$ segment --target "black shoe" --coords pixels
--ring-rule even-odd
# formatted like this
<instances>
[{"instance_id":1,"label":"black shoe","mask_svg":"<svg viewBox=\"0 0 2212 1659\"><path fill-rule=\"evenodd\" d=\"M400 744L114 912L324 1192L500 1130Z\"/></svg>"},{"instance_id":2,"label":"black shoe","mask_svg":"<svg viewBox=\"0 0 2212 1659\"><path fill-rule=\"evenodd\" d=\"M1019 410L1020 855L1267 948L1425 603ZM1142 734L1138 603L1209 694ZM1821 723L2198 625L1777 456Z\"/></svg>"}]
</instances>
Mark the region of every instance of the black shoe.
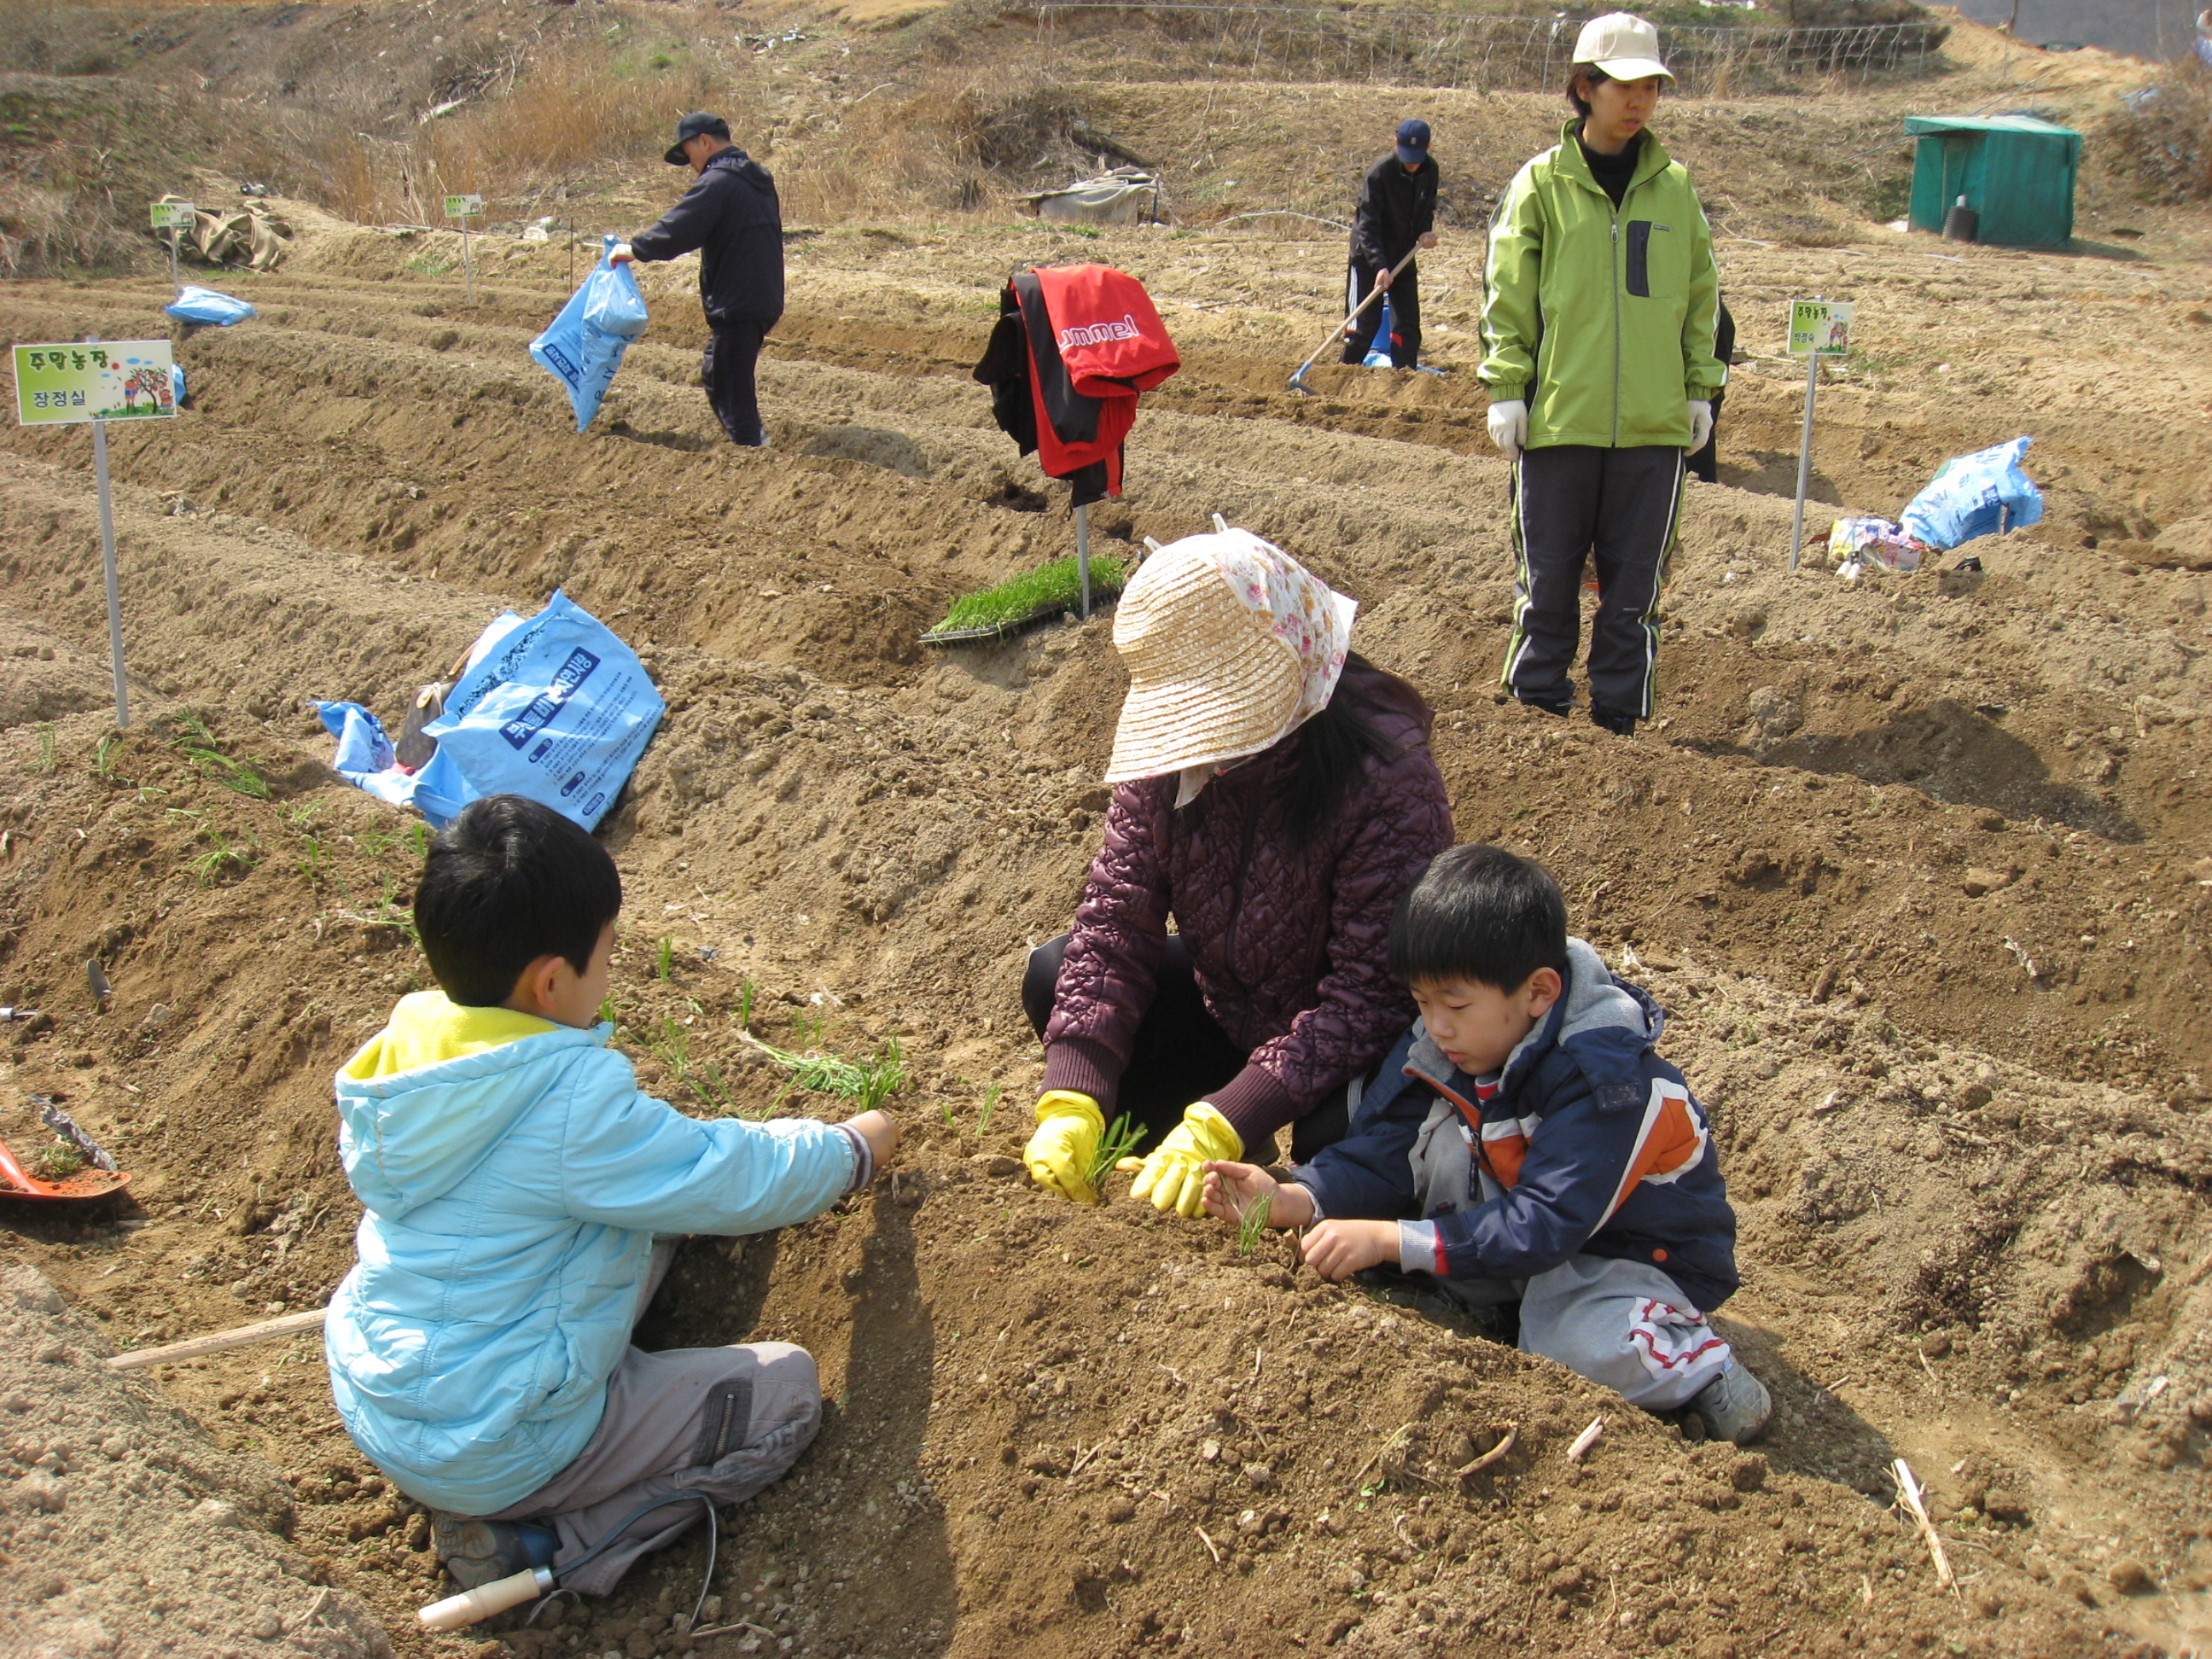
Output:
<instances>
[{"instance_id":1,"label":"black shoe","mask_svg":"<svg viewBox=\"0 0 2212 1659\"><path fill-rule=\"evenodd\" d=\"M1529 697L1516 693L1516 700L1526 707L1563 719L1569 716L1572 708L1571 699L1565 698L1553 700Z\"/></svg>"},{"instance_id":2,"label":"black shoe","mask_svg":"<svg viewBox=\"0 0 2212 1659\"><path fill-rule=\"evenodd\" d=\"M1612 710L1593 703L1589 712L1593 724L1616 735L1629 737L1633 735L1638 723L1637 716Z\"/></svg>"}]
</instances>

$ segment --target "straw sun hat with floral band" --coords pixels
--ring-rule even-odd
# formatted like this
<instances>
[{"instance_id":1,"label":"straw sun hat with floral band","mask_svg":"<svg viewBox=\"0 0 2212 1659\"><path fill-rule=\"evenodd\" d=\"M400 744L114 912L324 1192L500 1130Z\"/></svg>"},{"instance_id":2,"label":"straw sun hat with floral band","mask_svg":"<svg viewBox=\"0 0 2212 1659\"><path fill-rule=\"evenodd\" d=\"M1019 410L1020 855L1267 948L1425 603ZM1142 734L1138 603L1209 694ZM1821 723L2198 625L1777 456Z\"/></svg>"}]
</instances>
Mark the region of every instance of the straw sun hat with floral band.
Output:
<instances>
[{"instance_id":1,"label":"straw sun hat with floral band","mask_svg":"<svg viewBox=\"0 0 2212 1659\"><path fill-rule=\"evenodd\" d=\"M1327 705L1341 674L1358 605L1334 591L1282 550L1248 532L1232 528L1183 538L1152 554L1125 589L1118 605L1112 638L1131 678L1104 780L1110 783L1172 773L1182 775L1176 805L1186 805L1223 764L1265 751Z\"/></svg>"}]
</instances>

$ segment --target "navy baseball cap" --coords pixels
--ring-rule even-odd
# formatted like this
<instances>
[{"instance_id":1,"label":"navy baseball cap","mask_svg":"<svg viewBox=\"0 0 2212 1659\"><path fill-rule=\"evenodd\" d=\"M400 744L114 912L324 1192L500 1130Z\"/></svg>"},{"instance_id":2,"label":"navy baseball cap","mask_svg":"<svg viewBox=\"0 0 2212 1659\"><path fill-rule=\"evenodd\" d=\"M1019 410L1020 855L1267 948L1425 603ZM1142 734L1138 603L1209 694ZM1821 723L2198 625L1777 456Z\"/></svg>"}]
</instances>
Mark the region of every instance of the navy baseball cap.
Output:
<instances>
[{"instance_id":1,"label":"navy baseball cap","mask_svg":"<svg viewBox=\"0 0 2212 1659\"><path fill-rule=\"evenodd\" d=\"M1419 118L1409 118L1401 122L1396 131L1396 155L1401 164L1415 167L1426 159L1431 135L1429 125Z\"/></svg>"},{"instance_id":2,"label":"navy baseball cap","mask_svg":"<svg viewBox=\"0 0 2212 1659\"><path fill-rule=\"evenodd\" d=\"M722 118L709 113L696 112L684 115L678 125L676 143L664 155L664 161L672 165L684 165L688 160L683 150L683 145L691 139L702 136L713 136L726 140L731 135L726 121Z\"/></svg>"}]
</instances>

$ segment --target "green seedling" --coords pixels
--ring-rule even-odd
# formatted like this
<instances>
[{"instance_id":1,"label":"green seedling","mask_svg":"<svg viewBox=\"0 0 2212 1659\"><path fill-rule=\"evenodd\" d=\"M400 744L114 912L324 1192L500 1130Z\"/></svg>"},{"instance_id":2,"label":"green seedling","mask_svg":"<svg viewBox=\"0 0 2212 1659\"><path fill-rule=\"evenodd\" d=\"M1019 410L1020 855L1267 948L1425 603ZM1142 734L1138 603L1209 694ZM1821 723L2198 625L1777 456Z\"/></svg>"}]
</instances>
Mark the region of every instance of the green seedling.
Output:
<instances>
[{"instance_id":1,"label":"green seedling","mask_svg":"<svg viewBox=\"0 0 2212 1659\"><path fill-rule=\"evenodd\" d=\"M289 827L298 832L306 833L315 825L322 808L320 803L295 803L284 805L280 809Z\"/></svg>"},{"instance_id":2,"label":"green seedling","mask_svg":"<svg viewBox=\"0 0 2212 1659\"><path fill-rule=\"evenodd\" d=\"M80 1150L73 1145L58 1139L54 1143L33 1153L27 1161L29 1171L35 1178L50 1182L61 1182L85 1168L85 1159Z\"/></svg>"},{"instance_id":3,"label":"green seedling","mask_svg":"<svg viewBox=\"0 0 2212 1659\"><path fill-rule=\"evenodd\" d=\"M747 975L741 981L737 1013L738 1025L740 1032L748 1031L751 1024L757 994L757 988L754 981Z\"/></svg>"},{"instance_id":4,"label":"green seedling","mask_svg":"<svg viewBox=\"0 0 2212 1659\"><path fill-rule=\"evenodd\" d=\"M188 711L180 711L172 718L186 737L202 747L212 748L216 740L211 730L201 717Z\"/></svg>"},{"instance_id":5,"label":"green seedling","mask_svg":"<svg viewBox=\"0 0 2212 1659\"><path fill-rule=\"evenodd\" d=\"M878 1109L906 1082L908 1076L896 1037L888 1038L873 1060L857 1062L836 1054L812 1050L799 1052L781 1048L743 1032L743 1038L787 1074L788 1086L848 1100L861 1112Z\"/></svg>"},{"instance_id":6,"label":"green seedling","mask_svg":"<svg viewBox=\"0 0 2212 1659\"><path fill-rule=\"evenodd\" d=\"M987 1091L978 1115L976 1133L979 1138L988 1133L994 1112L1004 1086L1002 1083L994 1082Z\"/></svg>"},{"instance_id":7,"label":"green seedling","mask_svg":"<svg viewBox=\"0 0 2212 1659\"><path fill-rule=\"evenodd\" d=\"M211 845L188 862L198 884L204 887L216 885L228 866L235 866L242 873L253 868L253 859L246 848L232 844L221 831L211 830L207 832Z\"/></svg>"},{"instance_id":8,"label":"green seedling","mask_svg":"<svg viewBox=\"0 0 2212 1659\"><path fill-rule=\"evenodd\" d=\"M1249 1257L1258 1247L1266 1233L1272 1202L1272 1194L1264 1193L1255 1196L1240 1212L1237 1226L1237 1245L1239 1256Z\"/></svg>"},{"instance_id":9,"label":"green seedling","mask_svg":"<svg viewBox=\"0 0 2212 1659\"><path fill-rule=\"evenodd\" d=\"M204 775L210 776L224 787L254 799L270 800L273 794L268 783L251 765L226 756L215 750L196 746L186 746L183 752L200 766Z\"/></svg>"},{"instance_id":10,"label":"green seedling","mask_svg":"<svg viewBox=\"0 0 2212 1659\"><path fill-rule=\"evenodd\" d=\"M595 1020L598 1024L615 1024L617 1020L617 1014L612 994L604 998L596 1012Z\"/></svg>"},{"instance_id":11,"label":"green seedling","mask_svg":"<svg viewBox=\"0 0 2212 1659\"><path fill-rule=\"evenodd\" d=\"M380 858L399 844L402 839L402 832L369 830L359 832L355 838L356 844L372 857Z\"/></svg>"},{"instance_id":12,"label":"green seedling","mask_svg":"<svg viewBox=\"0 0 2212 1659\"><path fill-rule=\"evenodd\" d=\"M979 592L956 600L933 633L963 633L970 630L1014 628L1036 618L1079 606L1082 584L1076 560L1059 560ZM1131 565L1109 555L1099 554L1090 562L1093 601L1116 595L1127 579Z\"/></svg>"},{"instance_id":13,"label":"green seedling","mask_svg":"<svg viewBox=\"0 0 2212 1659\"><path fill-rule=\"evenodd\" d=\"M1102 1138L1085 1172L1085 1180L1093 1192L1102 1192L1104 1177L1122 1158L1132 1154L1148 1132L1133 1123L1127 1113L1117 1115Z\"/></svg>"},{"instance_id":14,"label":"green seedling","mask_svg":"<svg viewBox=\"0 0 2212 1659\"><path fill-rule=\"evenodd\" d=\"M418 822L411 826L409 835L417 857L427 860L431 833L426 822Z\"/></svg>"},{"instance_id":15,"label":"green seedling","mask_svg":"<svg viewBox=\"0 0 2212 1659\"><path fill-rule=\"evenodd\" d=\"M55 743L55 727L52 722L41 722L37 728L39 755L32 768L34 772L41 775L52 773L56 764Z\"/></svg>"},{"instance_id":16,"label":"green seedling","mask_svg":"<svg viewBox=\"0 0 2212 1659\"><path fill-rule=\"evenodd\" d=\"M949 1130L956 1130L956 1107L951 1100L940 1100L938 1109L944 1126Z\"/></svg>"},{"instance_id":17,"label":"green seedling","mask_svg":"<svg viewBox=\"0 0 2212 1659\"><path fill-rule=\"evenodd\" d=\"M672 981L673 957L672 936L664 934L659 938L656 949L656 975L665 983Z\"/></svg>"},{"instance_id":18,"label":"green seedling","mask_svg":"<svg viewBox=\"0 0 2212 1659\"><path fill-rule=\"evenodd\" d=\"M111 757L120 739L117 735L110 734L100 740L95 750L94 769L96 776L106 781L112 776Z\"/></svg>"},{"instance_id":19,"label":"green seedling","mask_svg":"<svg viewBox=\"0 0 2212 1659\"><path fill-rule=\"evenodd\" d=\"M310 835L302 837L306 851L294 866L301 875L311 882L319 882L324 872L325 859L325 844L319 837Z\"/></svg>"}]
</instances>

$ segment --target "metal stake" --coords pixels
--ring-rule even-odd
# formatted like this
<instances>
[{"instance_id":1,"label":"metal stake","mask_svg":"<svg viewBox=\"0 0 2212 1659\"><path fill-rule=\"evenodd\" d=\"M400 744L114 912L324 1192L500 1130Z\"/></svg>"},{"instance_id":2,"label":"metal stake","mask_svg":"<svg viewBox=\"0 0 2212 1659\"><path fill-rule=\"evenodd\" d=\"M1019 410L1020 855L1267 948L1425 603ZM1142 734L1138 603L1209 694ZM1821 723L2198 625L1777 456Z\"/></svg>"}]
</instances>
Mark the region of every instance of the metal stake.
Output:
<instances>
[{"instance_id":1,"label":"metal stake","mask_svg":"<svg viewBox=\"0 0 2212 1659\"><path fill-rule=\"evenodd\" d=\"M118 729L127 728L129 721L108 457L104 419L94 419L92 423L99 514Z\"/></svg>"},{"instance_id":2,"label":"metal stake","mask_svg":"<svg viewBox=\"0 0 2212 1659\"><path fill-rule=\"evenodd\" d=\"M1808 374L1796 485L1793 532L1789 568L1794 574L1799 565L1808 478L1818 380L1819 355L1815 341L1815 349L1808 356Z\"/></svg>"},{"instance_id":3,"label":"metal stake","mask_svg":"<svg viewBox=\"0 0 2212 1659\"><path fill-rule=\"evenodd\" d=\"M180 230L173 225L168 252L173 288L175 291L175 297L181 298L181 286L179 265L179 244L180 237Z\"/></svg>"},{"instance_id":4,"label":"metal stake","mask_svg":"<svg viewBox=\"0 0 2212 1659\"><path fill-rule=\"evenodd\" d=\"M1091 611L1087 507L1086 504L1074 507L1078 568L1081 588L1081 617L1087 621Z\"/></svg>"},{"instance_id":5,"label":"metal stake","mask_svg":"<svg viewBox=\"0 0 2212 1659\"><path fill-rule=\"evenodd\" d=\"M472 258L467 218L464 217L462 221L461 238L463 242L465 266L465 303L473 306L473 279Z\"/></svg>"}]
</instances>

